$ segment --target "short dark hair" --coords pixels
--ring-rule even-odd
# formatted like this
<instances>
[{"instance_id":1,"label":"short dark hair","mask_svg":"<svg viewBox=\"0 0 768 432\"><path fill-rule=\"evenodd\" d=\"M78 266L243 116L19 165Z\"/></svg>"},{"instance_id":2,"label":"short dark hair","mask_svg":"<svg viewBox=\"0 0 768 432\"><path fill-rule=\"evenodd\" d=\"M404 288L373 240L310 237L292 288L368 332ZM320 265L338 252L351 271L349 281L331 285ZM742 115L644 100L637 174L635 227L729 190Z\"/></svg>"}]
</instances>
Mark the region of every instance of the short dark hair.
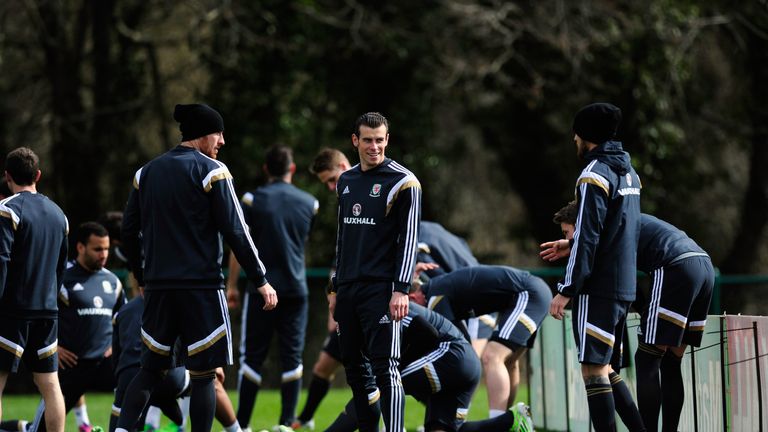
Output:
<instances>
[{"instance_id":1,"label":"short dark hair","mask_svg":"<svg viewBox=\"0 0 768 432\"><path fill-rule=\"evenodd\" d=\"M578 216L578 208L576 200L570 202L565 206L559 210L554 214L553 222L557 224L564 223L574 225L576 224L576 220Z\"/></svg>"},{"instance_id":2,"label":"short dark hair","mask_svg":"<svg viewBox=\"0 0 768 432\"><path fill-rule=\"evenodd\" d=\"M89 221L90 222L85 222L79 225L77 232L77 242L82 244L87 245L91 235L98 237L108 237L109 233L105 227L97 222Z\"/></svg>"},{"instance_id":3,"label":"short dark hair","mask_svg":"<svg viewBox=\"0 0 768 432\"><path fill-rule=\"evenodd\" d=\"M323 148L316 156L309 170L311 174L316 174L334 169L343 161L347 160L346 156L339 150L330 148Z\"/></svg>"},{"instance_id":4,"label":"short dark hair","mask_svg":"<svg viewBox=\"0 0 768 432\"><path fill-rule=\"evenodd\" d=\"M355 123L355 128L354 132L356 136L360 137L360 126L366 126L374 129L384 125L388 133L389 127L388 120L381 113L377 112L369 112L360 116Z\"/></svg>"},{"instance_id":5,"label":"short dark hair","mask_svg":"<svg viewBox=\"0 0 768 432\"><path fill-rule=\"evenodd\" d=\"M8 153L5 164L5 170L17 185L24 186L32 185L36 180L39 167L39 158L32 150L26 147L20 147Z\"/></svg>"},{"instance_id":6,"label":"short dark hair","mask_svg":"<svg viewBox=\"0 0 768 432\"><path fill-rule=\"evenodd\" d=\"M268 149L266 155L266 167L270 176L275 177L281 177L288 173L293 162L293 153L291 149L285 146L275 145Z\"/></svg>"}]
</instances>

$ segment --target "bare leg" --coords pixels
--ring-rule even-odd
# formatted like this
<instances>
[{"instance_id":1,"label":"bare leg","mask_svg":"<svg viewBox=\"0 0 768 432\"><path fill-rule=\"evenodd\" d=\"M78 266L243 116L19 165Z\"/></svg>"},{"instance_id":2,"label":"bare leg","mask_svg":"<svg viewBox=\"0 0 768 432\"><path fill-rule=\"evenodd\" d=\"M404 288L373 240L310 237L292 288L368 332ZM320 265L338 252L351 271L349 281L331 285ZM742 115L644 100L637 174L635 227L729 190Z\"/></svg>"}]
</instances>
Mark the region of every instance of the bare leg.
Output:
<instances>
[{"instance_id":1,"label":"bare leg","mask_svg":"<svg viewBox=\"0 0 768 432\"><path fill-rule=\"evenodd\" d=\"M59 383L58 375L55 371L51 373L33 373L33 380L41 393L45 406L45 419L46 430L50 432L63 432L65 424L65 407L64 400Z\"/></svg>"},{"instance_id":2,"label":"bare leg","mask_svg":"<svg viewBox=\"0 0 768 432\"><path fill-rule=\"evenodd\" d=\"M492 341L487 344L482 354L482 363L486 376L489 410L506 411L510 395L510 378L505 363L506 359L512 355L512 350L497 342Z\"/></svg>"},{"instance_id":3,"label":"bare leg","mask_svg":"<svg viewBox=\"0 0 768 432\"><path fill-rule=\"evenodd\" d=\"M221 367L216 369L216 379L214 384L216 399L216 408L215 417L224 427L228 427L234 424L237 420L233 406L223 385L225 377L223 369Z\"/></svg>"}]
</instances>

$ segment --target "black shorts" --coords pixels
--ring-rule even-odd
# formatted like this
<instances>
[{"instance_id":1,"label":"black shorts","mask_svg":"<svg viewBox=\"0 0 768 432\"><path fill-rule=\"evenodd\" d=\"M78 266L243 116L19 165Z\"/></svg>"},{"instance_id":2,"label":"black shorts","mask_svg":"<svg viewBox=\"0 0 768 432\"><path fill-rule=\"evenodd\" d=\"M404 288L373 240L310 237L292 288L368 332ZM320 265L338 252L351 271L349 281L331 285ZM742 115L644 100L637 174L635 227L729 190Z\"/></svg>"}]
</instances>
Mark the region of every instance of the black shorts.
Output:
<instances>
[{"instance_id":1,"label":"black shorts","mask_svg":"<svg viewBox=\"0 0 768 432\"><path fill-rule=\"evenodd\" d=\"M339 344L339 340L337 332L335 330L329 332L324 342L322 350L335 360L341 363L341 352Z\"/></svg>"},{"instance_id":2,"label":"black shorts","mask_svg":"<svg viewBox=\"0 0 768 432\"><path fill-rule=\"evenodd\" d=\"M185 361L186 369L193 371L206 371L233 364L231 333L226 297L223 290L196 289L182 290L155 290L145 291L144 297L145 305L142 317L141 335L143 343L141 361L141 366L151 370L168 370L175 366L173 352L174 343L178 337L184 346L186 357Z\"/></svg>"},{"instance_id":3,"label":"black shorts","mask_svg":"<svg viewBox=\"0 0 768 432\"><path fill-rule=\"evenodd\" d=\"M512 305L508 308L500 312L496 328L490 340L498 342L514 351L520 347L532 348L538 327L547 315L552 298L550 289L542 279L532 277L528 280L530 285L527 290L518 293Z\"/></svg>"},{"instance_id":4,"label":"black shorts","mask_svg":"<svg viewBox=\"0 0 768 432\"><path fill-rule=\"evenodd\" d=\"M466 419L472 397L481 377L481 368L480 361L471 346L465 342L442 342L438 349L404 367L401 372L405 393L414 397L426 406L424 425L427 430L437 429L449 431L458 431Z\"/></svg>"},{"instance_id":5,"label":"black shorts","mask_svg":"<svg viewBox=\"0 0 768 432\"><path fill-rule=\"evenodd\" d=\"M262 296L255 293L246 293L243 303L240 352L241 356L241 362L240 375L260 385L262 380L262 366L268 352L273 334L276 333L278 338L282 373L281 381L285 382L300 379L303 373L302 356L305 338L308 314L308 297L291 297L281 299L278 307L269 311L262 310L265 304Z\"/></svg>"},{"instance_id":6,"label":"black shorts","mask_svg":"<svg viewBox=\"0 0 768 432\"><path fill-rule=\"evenodd\" d=\"M652 272L653 283L648 304L642 309L640 326L638 328L638 339L646 344L676 346L683 344L700 346L704 328L713 291L715 273L709 256L692 256L658 269Z\"/></svg>"},{"instance_id":7,"label":"black shorts","mask_svg":"<svg viewBox=\"0 0 768 432\"><path fill-rule=\"evenodd\" d=\"M626 318L630 302L608 299L585 294L576 296L573 300L572 327L578 351L578 359L580 363L597 365L620 364L621 351Z\"/></svg>"},{"instance_id":8,"label":"black shorts","mask_svg":"<svg viewBox=\"0 0 768 432\"><path fill-rule=\"evenodd\" d=\"M0 321L0 370L13 373L17 372L20 362L24 361L26 366L31 372L40 373L56 372L58 368L57 340L58 328L58 318L40 319L24 319L4 317Z\"/></svg>"},{"instance_id":9,"label":"black shorts","mask_svg":"<svg viewBox=\"0 0 768 432\"><path fill-rule=\"evenodd\" d=\"M76 366L72 368L59 369L58 373L59 377L61 390L64 397L65 405L67 411L73 407L82 395L89 391L102 392L112 392L115 387L115 380L112 368L111 359L106 358L95 360L79 359Z\"/></svg>"}]
</instances>

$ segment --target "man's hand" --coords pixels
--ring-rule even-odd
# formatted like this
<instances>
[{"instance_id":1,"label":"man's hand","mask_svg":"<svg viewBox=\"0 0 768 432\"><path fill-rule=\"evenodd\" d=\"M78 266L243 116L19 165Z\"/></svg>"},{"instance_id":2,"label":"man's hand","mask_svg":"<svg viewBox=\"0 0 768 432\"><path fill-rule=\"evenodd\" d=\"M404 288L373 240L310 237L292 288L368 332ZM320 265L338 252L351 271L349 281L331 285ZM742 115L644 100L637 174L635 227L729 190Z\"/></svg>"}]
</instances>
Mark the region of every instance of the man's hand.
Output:
<instances>
[{"instance_id":1,"label":"man's hand","mask_svg":"<svg viewBox=\"0 0 768 432\"><path fill-rule=\"evenodd\" d=\"M564 317L565 308L572 298L564 296L558 293L553 299L550 305L550 315L554 318L560 320Z\"/></svg>"},{"instance_id":2,"label":"man's hand","mask_svg":"<svg viewBox=\"0 0 768 432\"><path fill-rule=\"evenodd\" d=\"M58 346L57 348L59 363L59 368L63 369L70 368L74 368L77 364L78 356L73 353L73 352L68 350L61 346Z\"/></svg>"},{"instance_id":3,"label":"man's hand","mask_svg":"<svg viewBox=\"0 0 768 432\"><path fill-rule=\"evenodd\" d=\"M389 305L390 309L390 315L394 321L399 321L405 317L408 313L409 299L407 294L397 291L393 291Z\"/></svg>"},{"instance_id":4,"label":"man's hand","mask_svg":"<svg viewBox=\"0 0 768 432\"><path fill-rule=\"evenodd\" d=\"M422 272L439 268L439 265L436 263L431 263L419 262L415 265L414 274L414 278L418 278Z\"/></svg>"},{"instance_id":5,"label":"man's hand","mask_svg":"<svg viewBox=\"0 0 768 432\"><path fill-rule=\"evenodd\" d=\"M277 294L273 287L268 283L256 289L262 296L264 300L265 304L262 310L271 310L275 308L278 302Z\"/></svg>"},{"instance_id":6,"label":"man's hand","mask_svg":"<svg viewBox=\"0 0 768 432\"><path fill-rule=\"evenodd\" d=\"M330 316L329 315L330 321L328 322L333 321L333 319L335 310L336 302L336 293L328 293L327 296L329 307L328 305L329 310Z\"/></svg>"},{"instance_id":7,"label":"man's hand","mask_svg":"<svg viewBox=\"0 0 768 432\"><path fill-rule=\"evenodd\" d=\"M240 307L240 294L237 286L229 286L228 284L226 291L226 295L228 308L233 309Z\"/></svg>"},{"instance_id":8,"label":"man's hand","mask_svg":"<svg viewBox=\"0 0 768 432\"><path fill-rule=\"evenodd\" d=\"M104 354L104 358L108 358L111 357L112 353L112 346L108 347Z\"/></svg>"},{"instance_id":9,"label":"man's hand","mask_svg":"<svg viewBox=\"0 0 768 432\"><path fill-rule=\"evenodd\" d=\"M546 261L552 262L570 255L570 246L569 241L564 239L554 241L541 243L540 247L542 250L540 253L541 258Z\"/></svg>"}]
</instances>

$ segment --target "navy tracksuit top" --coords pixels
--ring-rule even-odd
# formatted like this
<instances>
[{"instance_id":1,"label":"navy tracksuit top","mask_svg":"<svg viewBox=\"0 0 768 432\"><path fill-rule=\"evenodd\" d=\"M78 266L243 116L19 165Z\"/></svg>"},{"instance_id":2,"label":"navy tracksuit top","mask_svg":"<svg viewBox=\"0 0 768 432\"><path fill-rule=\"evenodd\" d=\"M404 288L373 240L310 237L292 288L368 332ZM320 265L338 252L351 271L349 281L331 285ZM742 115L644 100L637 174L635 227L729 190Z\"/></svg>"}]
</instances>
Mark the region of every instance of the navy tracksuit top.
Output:
<instances>
[{"instance_id":1,"label":"navy tracksuit top","mask_svg":"<svg viewBox=\"0 0 768 432\"><path fill-rule=\"evenodd\" d=\"M535 277L526 271L506 266L480 265L459 269L432 279L422 286L422 290L428 301L429 309L441 312L451 320L459 320L502 311L510 305L510 299L519 293L547 285L545 283L532 285L528 282ZM450 299L450 311L437 306L443 298Z\"/></svg>"},{"instance_id":2,"label":"navy tracksuit top","mask_svg":"<svg viewBox=\"0 0 768 432\"><path fill-rule=\"evenodd\" d=\"M433 222L423 221L420 223L417 262L434 262L441 266L437 269L426 271L426 273L429 277L433 277L453 271L460 268L469 267L479 265L479 263L473 254L466 241L447 230L441 224Z\"/></svg>"},{"instance_id":3,"label":"navy tracksuit top","mask_svg":"<svg viewBox=\"0 0 768 432\"><path fill-rule=\"evenodd\" d=\"M22 318L57 318L57 295L67 261L67 248L68 222L62 210L52 201L42 194L24 191L0 201L0 316Z\"/></svg>"},{"instance_id":4,"label":"navy tracksuit top","mask_svg":"<svg viewBox=\"0 0 768 432\"><path fill-rule=\"evenodd\" d=\"M408 293L415 264L420 217L421 186L417 178L409 171L388 157L379 166L363 172L359 164L342 174L339 179L336 190L339 202L337 241L336 255L337 259L336 272L333 278L332 290L336 290L340 285L357 282L391 282L393 290Z\"/></svg>"},{"instance_id":5,"label":"navy tracksuit top","mask_svg":"<svg viewBox=\"0 0 768 432\"><path fill-rule=\"evenodd\" d=\"M641 214L641 230L638 247L637 269L649 273L667 265L684 254L691 253L706 255L705 251L681 230L666 222L648 214Z\"/></svg>"},{"instance_id":6,"label":"navy tracksuit top","mask_svg":"<svg viewBox=\"0 0 768 432\"><path fill-rule=\"evenodd\" d=\"M223 289L222 259L223 255L222 234L251 281L257 288L265 284L265 270L251 236L236 195L231 174L225 164L206 156L195 149L180 145L151 161L136 172L124 215L122 231L124 250L128 257L130 267L140 285L146 284L146 289Z\"/></svg>"},{"instance_id":7,"label":"navy tracksuit top","mask_svg":"<svg viewBox=\"0 0 768 432\"><path fill-rule=\"evenodd\" d=\"M245 193L241 199L245 220L251 230L252 237L258 249L262 251L261 258L267 270L266 276L278 294L279 298L299 297L308 296L305 262L305 246L318 206L318 201L311 195L284 181L277 180L251 192ZM254 292L255 288L249 283L247 290Z\"/></svg>"},{"instance_id":8,"label":"navy tracksuit top","mask_svg":"<svg viewBox=\"0 0 768 432\"><path fill-rule=\"evenodd\" d=\"M640 232L640 180L630 162L630 155L623 150L620 142L609 141L596 147L584 155L587 165L581 173L576 183L576 196L578 212L572 245L564 279L557 285L557 291L564 296L572 297L581 294L623 301L634 301L636 291L636 262L638 239Z\"/></svg>"},{"instance_id":9,"label":"navy tracksuit top","mask_svg":"<svg viewBox=\"0 0 768 432\"><path fill-rule=\"evenodd\" d=\"M101 360L112 342L112 316L125 302L122 284L115 274L104 268L93 273L76 262L65 271L62 285L59 289L59 345L71 351L81 359Z\"/></svg>"}]
</instances>

